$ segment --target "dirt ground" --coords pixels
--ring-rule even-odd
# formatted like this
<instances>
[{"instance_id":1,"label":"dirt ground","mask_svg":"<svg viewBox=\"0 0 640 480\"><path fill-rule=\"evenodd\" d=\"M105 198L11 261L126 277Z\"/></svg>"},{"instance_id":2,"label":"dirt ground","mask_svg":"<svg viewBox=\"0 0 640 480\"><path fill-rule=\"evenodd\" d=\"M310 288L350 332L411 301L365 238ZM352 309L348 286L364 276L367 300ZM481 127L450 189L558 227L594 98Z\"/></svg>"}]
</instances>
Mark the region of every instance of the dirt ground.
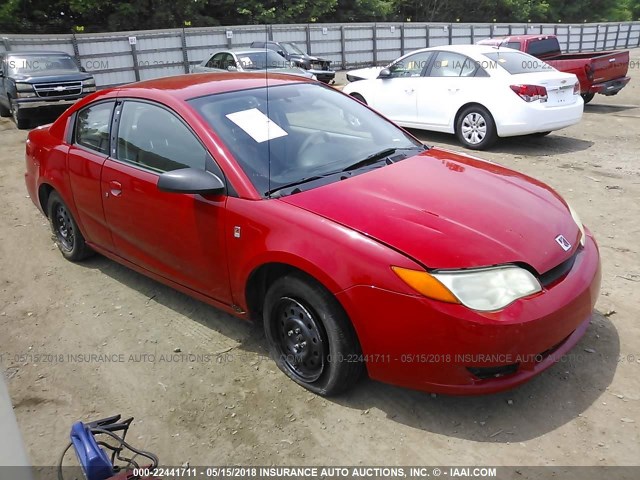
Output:
<instances>
[{"instance_id":1,"label":"dirt ground","mask_svg":"<svg viewBox=\"0 0 640 480\"><path fill-rule=\"evenodd\" d=\"M157 453L164 465L393 465L638 465L640 458L640 74L637 68L640 51L635 49L631 83L617 97L596 96L580 124L541 138L515 138L502 141L490 151L478 155L541 179L570 201L599 241L603 267L602 291L590 329L570 357L515 391L474 398L451 397L405 390L366 380L345 396L326 400L307 392L282 375L267 357L262 331L142 276L100 256L78 265L65 261L54 246L46 219L38 212L26 194L23 177L25 131L18 131L8 119L0 119L0 252L0 357L25 443L34 465L54 465L66 442L71 423L120 413L136 417L129 438L134 445ZM451 135L414 132L427 143L462 150Z\"/></svg>"}]
</instances>

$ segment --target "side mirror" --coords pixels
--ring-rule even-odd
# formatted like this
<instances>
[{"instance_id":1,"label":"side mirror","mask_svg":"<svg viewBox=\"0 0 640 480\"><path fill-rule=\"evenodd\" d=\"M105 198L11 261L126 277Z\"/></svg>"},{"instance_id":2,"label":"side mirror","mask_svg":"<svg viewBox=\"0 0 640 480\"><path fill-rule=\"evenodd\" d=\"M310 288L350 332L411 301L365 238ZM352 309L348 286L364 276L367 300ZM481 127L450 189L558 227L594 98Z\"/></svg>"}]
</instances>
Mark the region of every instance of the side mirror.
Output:
<instances>
[{"instance_id":1,"label":"side mirror","mask_svg":"<svg viewBox=\"0 0 640 480\"><path fill-rule=\"evenodd\" d=\"M5 76L3 71L1 69L0 72L0 78L4 78L4 76Z\"/></svg>"},{"instance_id":2,"label":"side mirror","mask_svg":"<svg viewBox=\"0 0 640 480\"><path fill-rule=\"evenodd\" d=\"M225 183L216 175L207 171L191 168L185 168L166 172L160 175L157 184L158 189L165 192L211 195L221 194L225 192Z\"/></svg>"},{"instance_id":3,"label":"side mirror","mask_svg":"<svg viewBox=\"0 0 640 480\"><path fill-rule=\"evenodd\" d=\"M284 50L277 50L277 53L281 56L286 58L286 54Z\"/></svg>"},{"instance_id":4,"label":"side mirror","mask_svg":"<svg viewBox=\"0 0 640 480\"><path fill-rule=\"evenodd\" d=\"M86 73L87 71L85 67L81 66L79 68L80 72Z\"/></svg>"},{"instance_id":5,"label":"side mirror","mask_svg":"<svg viewBox=\"0 0 640 480\"><path fill-rule=\"evenodd\" d=\"M235 72L237 71L237 67L232 65L230 65L227 67L227 71L231 72Z\"/></svg>"},{"instance_id":6,"label":"side mirror","mask_svg":"<svg viewBox=\"0 0 640 480\"><path fill-rule=\"evenodd\" d=\"M387 68L383 68L379 73L378 78L383 79L387 78L391 78L391 71Z\"/></svg>"}]
</instances>

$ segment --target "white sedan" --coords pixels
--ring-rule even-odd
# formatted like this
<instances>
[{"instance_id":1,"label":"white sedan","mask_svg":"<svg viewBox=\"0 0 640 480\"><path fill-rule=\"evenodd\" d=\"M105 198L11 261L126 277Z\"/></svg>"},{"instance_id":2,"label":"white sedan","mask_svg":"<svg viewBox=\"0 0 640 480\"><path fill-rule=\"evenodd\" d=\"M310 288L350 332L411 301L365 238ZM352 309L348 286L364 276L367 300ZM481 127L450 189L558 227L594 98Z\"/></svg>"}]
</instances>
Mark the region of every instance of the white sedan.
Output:
<instances>
[{"instance_id":1,"label":"white sedan","mask_svg":"<svg viewBox=\"0 0 640 480\"><path fill-rule=\"evenodd\" d=\"M456 134L461 144L471 149L487 149L500 137L534 134L541 136L580 122L584 105L579 93L579 83L575 75L561 72L532 56L512 49L478 45L454 45L428 48L412 52L398 59L385 68L374 68L349 71L347 77L351 81L343 91L375 109L401 126Z\"/></svg>"}]
</instances>

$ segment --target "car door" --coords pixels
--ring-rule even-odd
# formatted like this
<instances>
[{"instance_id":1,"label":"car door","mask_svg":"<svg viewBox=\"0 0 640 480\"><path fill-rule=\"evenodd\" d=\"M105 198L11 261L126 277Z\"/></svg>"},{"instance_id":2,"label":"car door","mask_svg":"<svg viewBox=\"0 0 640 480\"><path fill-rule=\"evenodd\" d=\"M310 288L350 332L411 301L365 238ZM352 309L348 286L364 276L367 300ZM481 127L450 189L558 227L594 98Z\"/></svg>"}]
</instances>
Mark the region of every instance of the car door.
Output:
<instances>
[{"instance_id":1,"label":"car door","mask_svg":"<svg viewBox=\"0 0 640 480\"><path fill-rule=\"evenodd\" d=\"M417 116L417 91L422 88L421 84L423 80L422 73L425 69L431 56L431 52L418 52L397 61L389 66L390 76L386 78L379 78L372 81L374 86L373 90L366 98L368 104L393 120L400 123L415 123Z\"/></svg>"},{"instance_id":2,"label":"car door","mask_svg":"<svg viewBox=\"0 0 640 480\"><path fill-rule=\"evenodd\" d=\"M114 126L116 148L112 158L107 158L102 175L102 192L105 215L112 234L116 252L125 259L141 267L224 303L231 303L224 234L226 195L208 196L162 192L157 187L158 178L163 172L184 168L196 168L210 171L224 179L223 174L206 149L187 125L173 112L158 104L136 100L125 100L116 106Z\"/></svg>"},{"instance_id":3,"label":"car door","mask_svg":"<svg viewBox=\"0 0 640 480\"><path fill-rule=\"evenodd\" d=\"M417 97L417 112L418 120L425 128L442 131L452 131L455 115L459 108L470 98L480 99L484 95L477 76L485 76L486 74L475 61L464 55L458 53L446 51L435 52L434 60L425 72L424 81L424 87L419 90Z\"/></svg>"},{"instance_id":4,"label":"car door","mask_svg":"<svg viewBox=\"0 0 640 480\"><path fill-rule=\"evenodd\" d=\"M101 181L103 167L109 155L110 147L110 130L115 103L114 99L102 102L92 103L75 114L71 143L67 156L68 173L73 197L85 237L88 241L113 252L113 243L110 230L106 222L102 204Z\"/></svg>"}]
</instances>

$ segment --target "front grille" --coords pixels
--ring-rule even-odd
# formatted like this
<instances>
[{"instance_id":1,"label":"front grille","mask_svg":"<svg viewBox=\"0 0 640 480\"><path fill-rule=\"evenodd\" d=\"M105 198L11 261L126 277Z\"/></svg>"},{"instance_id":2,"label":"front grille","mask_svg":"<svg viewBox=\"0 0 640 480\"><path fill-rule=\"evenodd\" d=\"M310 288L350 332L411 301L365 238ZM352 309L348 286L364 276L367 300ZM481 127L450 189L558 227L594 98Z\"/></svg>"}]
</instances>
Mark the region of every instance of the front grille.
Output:
<instances>
[{"instance_id":1,"label":"front grille","mask_svg":"<svg viewBox=\"0 0 640 480\"><path fill-rule=\"evenodd\" d=\"M559 280L566 275L570 271L574 264L576 260L578 253L579 249L577 249L572 256L555 267L543 274L539 278L540 282L545 288Z\"/></svg>"},{"instance_id":2,"label":"front grille","mask_svg":"<svg viewBox=\"0 0 640 480\"><path fill-rule=\"evenodd\" d=\"M499 366L485 367L467 367L467 370L473 375L479 379L483 380L493 378L498 378L513 374L517 372L520 363L515 363L513 364Z\"/></svg>"},{"instance_id":3,"label":"front grille","mask_svg":"<svg viewBox=\"0 0 640 480\"><path fill-rule=\"evenodd\" d=\"M538 354L535 359L537 363L541 362L550 355L560 348L573 333L573 332L556 344L548 349Z\"/></svg>"},{"instance_id":4,"label":"front grille","mask_svg":"<svg viewBox=\"0 0 640 480\"><path fill-rule=\"evenodd\" d=\"M33 86L38 97L47 98L75 95L80 95L82 92L82 81L76 81L74 82L62 82L50 83L36 84Z\"/></svg>"},{"instance_id":5,"label":"front grille","mask_svg":"<svg viewBox=\"0 0 640 480\"><path fill-rule=\"evenodd\" d=\"M311 64L311 68L314 70L328 70L328 64L325 62L321 63L317 62L315 62Z\"/></svg>"}]
</instances>

